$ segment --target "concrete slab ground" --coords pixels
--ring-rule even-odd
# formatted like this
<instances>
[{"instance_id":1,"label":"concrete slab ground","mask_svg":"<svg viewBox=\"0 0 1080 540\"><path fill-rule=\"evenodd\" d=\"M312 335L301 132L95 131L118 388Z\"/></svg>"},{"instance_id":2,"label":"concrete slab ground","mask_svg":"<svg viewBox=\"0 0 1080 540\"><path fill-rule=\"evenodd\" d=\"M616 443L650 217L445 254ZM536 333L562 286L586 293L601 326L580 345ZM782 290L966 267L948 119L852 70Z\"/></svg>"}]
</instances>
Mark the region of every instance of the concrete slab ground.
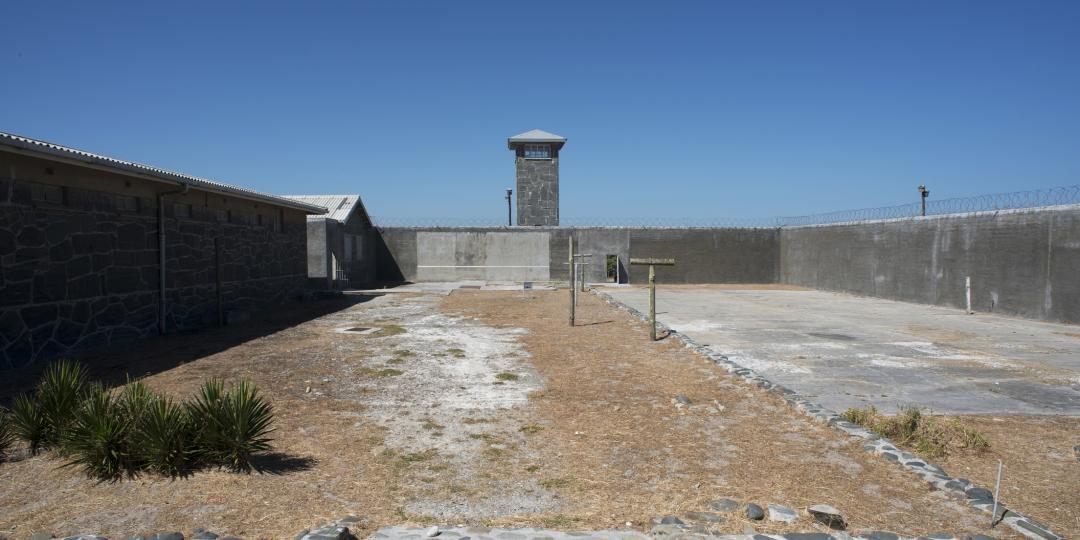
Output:
<instances>
[{"instance_id":1,"label":"concrete slab ground","mask_svg":"<svg viewBox=\"0 0 1080 540\"><path fill-rule=\"evenodd\" d=\"M808 290L737 289L715 286L660 286L657 292L658 320L721 354L836 411L869 405L890 413L908 405L948 414L998 413L1080 415L1080 327L1012 318L982 313L969 315L959 310ZM614 298L644 312L648 306L648 289L623 287L604 290Z\"/></svg>"}]
</instances>

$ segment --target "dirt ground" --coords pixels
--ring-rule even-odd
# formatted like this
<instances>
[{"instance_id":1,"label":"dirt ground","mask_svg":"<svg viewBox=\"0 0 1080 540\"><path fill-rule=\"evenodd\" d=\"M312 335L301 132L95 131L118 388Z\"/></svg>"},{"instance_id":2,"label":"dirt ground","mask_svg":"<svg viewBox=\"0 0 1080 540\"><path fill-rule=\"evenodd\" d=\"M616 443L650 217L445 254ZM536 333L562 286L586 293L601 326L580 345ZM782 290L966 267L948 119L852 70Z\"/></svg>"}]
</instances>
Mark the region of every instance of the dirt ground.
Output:
<instances>
[{"instance_id":1,"label":"dirt ground","mask_svg":"<svg viewBox=\"0 0 1080 540\"><path fill-rule=\"evenodd\" d=\"M977 453L963 452L932 460L952 475L968 478L978 485L992 489L996 481L999 459L1003 466L1002 483L999 499L1005 504L1031 516L1035 519L1048 525L1058 534L1072 538L1080 537L1080 455L1073 449L1080 444L1080 418L1044 416L987 416L958 416L967 425L986 435L991 445L989 450Z\"/></svg>"},{"instance_id":2,"label":"dirt ground","mask_svg":"<svg viewBox=\"0 0 1080 540\"><path fill-rule=\"evenodd\" d=\"M363 534L382 524L473 524L581 529L633 527L646 530L651 517L708 510L709 502L721 497L802 508L822 502L838 507L855 530L884 529L911 536L939 531L987 534L984 516L933 490L900 468L868 454L833 431L794 415L774 396L741 385L711 363L672 342L648 343L646 327L591 295L582 295L577 328L566 326L566 291L496 292L458 290L449 296L399 294L313 303L242 327L188 333L103 352L89 359L97 376L120 383L127 375L142 376L151 387L178 397L190 396L206 377L249 378L268 396L276 411L275 453L262 461L264 473L247 475L210 470L177 481L150 476L108 484L95 484L48 454L0 464L0 534L24 537L41 530L60 535L93 532L110 536L201 527L242 537L291 538L302 528L351 514L363 517ZM732 518L710 527L722 532L813 530L821 528L805 518L787 526ZM34 374L24 373L0 380L0 400L26 384ZM1009 529L997 528L989 535L1015 538ZM343 331L349 328L378 328L368 335ZM675 396L689 396L691 406L678 406Z\"/></svg>"}]
</instances>

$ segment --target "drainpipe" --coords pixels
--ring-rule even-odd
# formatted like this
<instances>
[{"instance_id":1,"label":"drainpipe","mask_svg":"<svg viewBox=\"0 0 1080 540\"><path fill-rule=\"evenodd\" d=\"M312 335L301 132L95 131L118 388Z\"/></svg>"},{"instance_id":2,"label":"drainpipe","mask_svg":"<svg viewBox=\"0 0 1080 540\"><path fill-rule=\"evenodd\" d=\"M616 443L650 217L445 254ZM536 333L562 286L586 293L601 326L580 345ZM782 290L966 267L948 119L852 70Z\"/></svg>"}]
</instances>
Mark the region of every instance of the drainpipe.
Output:
<instances>
[{"instance_id":1,"label":"drainpipe","mask_svg":"<svg viewBox=\"0 0 1080 540\"><path fill-rule=\"evenodd\" d=\"M165 249L166 243L165 220L165 198L167 195L180 194L184 194L188 192L189 186L185 183L179 183L180 189L158 193L158 228L159 250L159 318L158 325L160 334L164 335L166 331L166 254Z\"/></svg>"}]
</instances>

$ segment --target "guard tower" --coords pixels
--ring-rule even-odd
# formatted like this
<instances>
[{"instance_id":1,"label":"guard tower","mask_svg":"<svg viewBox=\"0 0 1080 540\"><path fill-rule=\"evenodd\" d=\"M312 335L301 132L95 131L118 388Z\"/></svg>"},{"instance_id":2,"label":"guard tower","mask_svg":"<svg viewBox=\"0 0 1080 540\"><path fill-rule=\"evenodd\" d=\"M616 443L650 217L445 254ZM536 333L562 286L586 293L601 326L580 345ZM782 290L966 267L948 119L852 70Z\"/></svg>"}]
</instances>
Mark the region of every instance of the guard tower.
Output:
<instances>
[{"instance_id":1,"label":"guard tower","mask_svg":"<svg viewBox=\"0 0 1080 540\"><path fill-rule=\"evenodd\" d=\"M508 138L508 148L516 153L517 226L559 226L559 152L567 140L563 137L541 130L536 129Z\"/></svg>"}]
</instances>

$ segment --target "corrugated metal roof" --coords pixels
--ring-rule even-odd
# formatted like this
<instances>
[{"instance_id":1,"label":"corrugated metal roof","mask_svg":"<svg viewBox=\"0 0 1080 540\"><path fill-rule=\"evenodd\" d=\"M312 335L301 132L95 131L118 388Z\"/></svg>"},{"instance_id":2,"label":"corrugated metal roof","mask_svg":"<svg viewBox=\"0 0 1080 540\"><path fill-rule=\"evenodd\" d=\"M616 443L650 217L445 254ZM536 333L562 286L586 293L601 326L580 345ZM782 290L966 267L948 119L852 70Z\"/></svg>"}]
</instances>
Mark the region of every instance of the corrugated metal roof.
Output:
<instances>
[{"instance_id":1,"label":"corrugated metal roof","mask_svg":"<svg viewBox=\"0 0 1080 540\"><path fill-rule=\"evenodd\" d=\"M347 195L286 195L287 198L309 204L327 208L328 212L325 216L310 216L309 219L333 219L344 223L358 206L362 212L364 219L368 219L368 217L362 203L360 196L355 194Z\"/></svg>"},{"instance_id":2,"label":"corrugated metal roof","mask_svg":"<svg viewBox=\"0 0 1080 540\"><path fill-rule=\"evenodd\" d=\"M508 139L509 143L518 142L565 142L566 138L552 133L537 129L534 129L529 131L513 136Z\"/></svg>"},{"instance_id":3,"label":"corrugated metal roof","mask_svg":"<svg viewBox=\"0 0 1080 540\"><path fill-rule=\"evenodd\" d=\"M274 195L266 194L219 182L165 170L150 166L109 157L0 131L0 147L6 146L20 150L26 153L37 154L76 161L113 170L120 173L133 174L161 181L187 184L193 188L204 190L301 210L310 214L325 214L326 208Z\"/></svg>"}]
</instances>

